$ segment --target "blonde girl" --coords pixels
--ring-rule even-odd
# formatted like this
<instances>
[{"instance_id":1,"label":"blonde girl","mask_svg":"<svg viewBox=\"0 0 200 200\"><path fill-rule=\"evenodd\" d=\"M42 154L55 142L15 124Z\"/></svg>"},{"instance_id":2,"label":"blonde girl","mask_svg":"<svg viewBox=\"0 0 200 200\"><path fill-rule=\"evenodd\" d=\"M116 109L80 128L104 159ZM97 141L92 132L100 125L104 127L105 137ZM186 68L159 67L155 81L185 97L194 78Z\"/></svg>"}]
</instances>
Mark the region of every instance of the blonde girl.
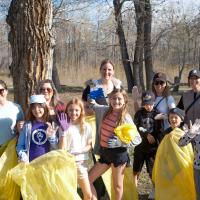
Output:
<instances>
[{"instance_id":1,"label":"blonde girl","mask_svg":"<svg viewBox=\"0 0 200 200\"><path fill-rule=\"evenodd\" d=\"M131 117L126 110L128 101L128 97L124 89L115 89L109 94L109 100L110 106L100 105L94 103L93 108L95 110L97 123L97 130L95 146L95 153L100 155L100 159L92 168L89 173L89 177L92 191L93 195L93 199L97 199L96 191L93 185L94 181L99 177L111 167L112 173L113 182L113 186L115 193L115 200L121 200L123 195L123 187L124 171L126 166L129 162L129 158L127 150L127 146L124 146L114 134L114 130L116 127L125 123L134 124ZM139 134L138 136L140 139L136 141L141 141Z\"/></svg>"},{"instance_id":2,"label":"blonde girl","mask_svg":"<svg viewBox=\"0 0 200 200\"><path fill-rule=\"evenodd\" d=\"M70 122L70 126L67 130L63 132L63 134L60 139L60 145L59 145L61 149L66 149L67 151L75 156L77 167L78 183L81 188L82 192L83 192L84 200L88 200L92 199L92 195L90 187L90 185L88 177L88 169L89 151L91 150L92 146L92 130L89 124L85 122L85 117L84 106L81 100L75 98L70 101L67 104L65 113L67 114L67 118L68 118Z\"/></svg>"}]
</instances>

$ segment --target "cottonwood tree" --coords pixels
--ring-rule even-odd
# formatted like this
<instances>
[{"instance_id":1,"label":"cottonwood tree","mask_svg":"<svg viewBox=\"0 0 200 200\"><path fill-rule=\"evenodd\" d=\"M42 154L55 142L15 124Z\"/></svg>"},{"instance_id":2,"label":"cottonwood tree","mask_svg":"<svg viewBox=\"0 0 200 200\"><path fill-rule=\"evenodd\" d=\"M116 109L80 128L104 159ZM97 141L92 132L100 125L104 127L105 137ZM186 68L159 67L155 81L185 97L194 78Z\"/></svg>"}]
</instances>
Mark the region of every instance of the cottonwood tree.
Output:
<instances>
[{"instance_id":1,"label":"cottonwood tree","mask_svg":"<svg viewBox=\"0 0 200 200\"><path fill-rule=\"evenodd\" d=\"M51 0L12 0L9 8L7 18L6 20L10 27L8 39L10 43L12 51L12 62L10 66L10 71L13 78L14 96L14 100L22 105L23 109L25 110L27 106L28 101L28 97L32 94L38 82L43 79L52 77L53 52L54 40L52 29L52 4Z\"/></svg>"}]
</instances>

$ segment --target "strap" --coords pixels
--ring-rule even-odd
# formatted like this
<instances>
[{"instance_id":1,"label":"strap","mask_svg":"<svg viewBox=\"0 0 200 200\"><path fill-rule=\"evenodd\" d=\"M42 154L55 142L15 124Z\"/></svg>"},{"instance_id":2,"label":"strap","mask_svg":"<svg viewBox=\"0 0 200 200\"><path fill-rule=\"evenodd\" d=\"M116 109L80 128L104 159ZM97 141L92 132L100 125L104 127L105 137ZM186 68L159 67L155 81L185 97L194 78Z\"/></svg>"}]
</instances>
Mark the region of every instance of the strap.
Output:
<instances>
[{"instance_id":1,"label":"strap","mask_svg":"<svg viewBox=\"0 0 200 200\"><path fill-rule=\"evenodd\" d=\"M200 95L196 98L195 98L193 102L189 105L185 111L185 114L187 114L187 113L191 107L195 104L200 97Z\"/></svg>"},{"instance_id":2,"label":"strap","mask_svg":"<svg viewBox=\"0 0 200 200\"><path fill-rule=\"evenodd\" d=\"M164 97L161 99L160 100L154 107L155 111L156 109L161 102L166 98Z\"/></svg>"}]
</instances>

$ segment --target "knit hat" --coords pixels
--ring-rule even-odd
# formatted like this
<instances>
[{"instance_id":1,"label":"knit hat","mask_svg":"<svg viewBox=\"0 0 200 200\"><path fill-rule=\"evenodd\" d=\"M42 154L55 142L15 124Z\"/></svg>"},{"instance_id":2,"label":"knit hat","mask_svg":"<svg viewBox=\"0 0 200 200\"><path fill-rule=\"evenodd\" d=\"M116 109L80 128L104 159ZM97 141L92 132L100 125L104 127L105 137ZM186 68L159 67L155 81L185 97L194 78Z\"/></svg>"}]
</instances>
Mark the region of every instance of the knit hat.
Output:
<instances>
[{"instance_id":1,"label":"knit hat","mask_svg":"<svg viewBox=\"0 0 200 200\"><path fill-rule=\"evenodd\" d=\"M142 93L142 103L143 107L145 105L150 105L154 104L155 100L155 96L153 92L150 91L146 91Z\"/></svg>"},{"instance_id":2,"label":"knit hat","mask_svg":"<svg viewBox=\"0 0 200 200\"><path fill-rule=\"evenodd\" d=\"M31 97L30 95L29 104L39 103L43 104L41 103L46 103L46 98L45 100L44 95L32 95Z\"/></svg>"},{"instance_id":3,"label":"knit hat","mask_svg":"<svg viewBox=\"0 0 200 200\"><path fill-rule=\"evenodd\" d=\"M166 74L162 73L163 72L159 72L155 74L153 78L153 82L157 81L161 81L166 82L167 80Z\"/></svg>"},{"instance_id":4,"label":"knit hat","mask_svg":"<svg viewBox=\"0 0 200 200\"><path fill-rule=\"evenodd\" d=\"M188 77L189 78L193 77L191 76L195 76L199 78L200 78L200 71L196 69L194 69L190 71Z\"/></svg>"},{"instance_id":5,"label":"knit hat","mask_svg":"<svg viewBox=\"0 0 200 200\"><path fill-rule=\"evenodd\" d=\"M168 115L170 114L174 114L178 115L181 119L183 121L185 116L185 112L182 110L178 108L172 108L171 110L170 108Z\"/></svg>"}]
</instances>

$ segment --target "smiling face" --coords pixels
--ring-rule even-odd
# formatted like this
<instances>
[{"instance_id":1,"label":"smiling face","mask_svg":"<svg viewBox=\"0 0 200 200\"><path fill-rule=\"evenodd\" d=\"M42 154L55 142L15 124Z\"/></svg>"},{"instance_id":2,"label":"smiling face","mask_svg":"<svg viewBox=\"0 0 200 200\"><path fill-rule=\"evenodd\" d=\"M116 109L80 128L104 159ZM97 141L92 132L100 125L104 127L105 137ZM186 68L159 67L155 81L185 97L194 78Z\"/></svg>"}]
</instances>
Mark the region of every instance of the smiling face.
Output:
<instances>
[{"instance_id":1,"label":"smiling face","mask_svg":"<svg viewBox=\"0 0 200 200\"><path fill-rule=\"evenodd\" d=\"M153 86L156 92L157 96L161 96L163 93L166 87L166 82L162 81L158 80L160 81L156 80L153 82Z\"/></svg>"},{"instance_id":2,"label":"smiling face","mask_svg":"<svg viewBox=\"0 0 200 200\"><path fill-rule=\"evenodd\" d=\"M4 88L4 86L0 84L0 102L2 102L2 103L6 101L7 99L8 90Z\"/></svg>"},{"instance_id":3,"label":"smiling face","mask_svg":"<svg viewBox=\"0 0 200 200\"><path fill-rule=\"evenodd\" d=\"M53 89L50 83L44 83L40 90L40 93L43 94L47 102L50 102L53 96Z\"/></svg>"},{"instance_id":4,"label":"smiling face","mask_svg":"<svg viewBox=\"0 0 200 200\"><path fill-rule=\"evenodd\" d=\"M76 123L75 124L79 122L80 121L81 109L79 105L75 104L70 104L67 110L67 113L72 123Z\"/></svg>"},{"instance_id":5,"label":"smiling face","mask_svg":"<svg viewBox=\"0 0 200 200\"><path fill-rule=\"evenodd\" d=\"M110 100L110 104L112 108L114 111L118 111L122 110L125 104L125 100L123 94L119 92L118 92L114 94L108 99Z\"/></svg>"},{"instance_id":6,"label":"smiling face","mask_svg":"<svg viewBox=\"0 0 200 200\"><path fill-rule=\"evenodd\" d=\"M169 116L169 122L171 126L173 129L179 127L182 121L180 117L176 114L174 114L170 113Z\"/></svg>"},{"instance_id":7,"label":"smiling face","mask_svg":"<svg viewBox=\"0 0 200 200\"><path fill-rule=\"evenodd\" d=\"M112 76L113 78L114 73L114 69L112 64L111 63L107 63L103 65L100 69L101 76L102 80L111 80Z\"/></svg>"},{"instance_id":8,"label":"smiling face","mask_svg":"<svg viewBox=\"0 0 200 200\"><path fill-rule=\"evenodd\" d=\"M32 105L31 106L31 111L36 120L41 121L43 119L45 111L44 106L43 108L42 104L36 103Z\"/></svg>"},{"instance_id":9,"label":"smiling face","mask_svg":"<svg viewBox=\"0 0 200 200\"><path fill-rule=\"evenodd\" d=\"M189 80L189 84L193 91L195 92L199 92L200 90L200 78L196 76L191 76L190 78L189 76L188 82Z\"/></svg>"}]
</instances>

